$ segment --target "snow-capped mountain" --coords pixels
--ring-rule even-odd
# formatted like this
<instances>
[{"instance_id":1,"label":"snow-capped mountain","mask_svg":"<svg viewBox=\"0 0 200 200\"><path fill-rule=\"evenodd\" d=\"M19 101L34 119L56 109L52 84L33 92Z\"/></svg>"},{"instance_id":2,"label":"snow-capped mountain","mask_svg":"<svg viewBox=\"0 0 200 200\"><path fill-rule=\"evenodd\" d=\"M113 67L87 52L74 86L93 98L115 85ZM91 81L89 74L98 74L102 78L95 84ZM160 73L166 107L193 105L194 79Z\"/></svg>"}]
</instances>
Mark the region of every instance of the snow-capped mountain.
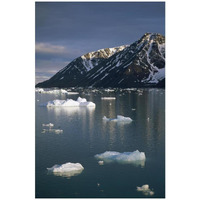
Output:
<instances>
[{"instance_id":1,"label":"snow-capped mountain","mask_svg":"<svg viewBox=\"0 0 200 200\"><path fill-rule=\"evenodd\" d=\"M52 77L48 80L43 82L36 85L36 87L60 87L81 86L88 87L86 86L101 87L134 87L157 86L164 86L165 74L165 37L159 34L155 33L146 33L143 37L129 46L125 45L119 47L102 49L95 52L88 53L74 60Z\"/></svg>"},{"instance_id":2,"label":"snow-capped mountain","mask_svg":"<svg viewBox=\"0 0 200 200\"><path fill-rule=\"evenodd\" d=\"M58 72L52 77L48 80L43 82L36 85L36 87L72 87L77 85L78 81L80 81L85 75L88 72L92 69L97 66L103 61L104 61L114 54L123 50L128 45L124 45L118 47L101 49L93 52L88 53L79 57L75 59L71 62L65 67Z\"/></svg>"}]
</instances>

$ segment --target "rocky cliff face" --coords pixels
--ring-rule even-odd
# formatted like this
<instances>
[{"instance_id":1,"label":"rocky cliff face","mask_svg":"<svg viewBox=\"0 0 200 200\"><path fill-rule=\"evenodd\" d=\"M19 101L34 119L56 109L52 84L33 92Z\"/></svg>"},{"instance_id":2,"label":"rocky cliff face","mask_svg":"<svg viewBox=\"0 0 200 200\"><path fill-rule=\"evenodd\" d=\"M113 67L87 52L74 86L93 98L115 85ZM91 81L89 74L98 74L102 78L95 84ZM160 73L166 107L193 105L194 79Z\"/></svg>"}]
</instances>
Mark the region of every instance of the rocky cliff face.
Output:
<instances>
[{"instance_id":1,"label":"rocky cliff face","mask_svg":"<svg viewBox=\"0 0 200 200\"><path fill-rule=\"evenodd\" d=\"M36 87L72 87L77 86L86 87L90 86L97 87L137 87L156 86L160 87L164 86L165 74L165 37L159 34L153 33L147 33L140 39L129 46L129 45L112 48L103 49L93 52L86 54L74 60L47 81L37 84Z\"/></svg>"}]
</instances>

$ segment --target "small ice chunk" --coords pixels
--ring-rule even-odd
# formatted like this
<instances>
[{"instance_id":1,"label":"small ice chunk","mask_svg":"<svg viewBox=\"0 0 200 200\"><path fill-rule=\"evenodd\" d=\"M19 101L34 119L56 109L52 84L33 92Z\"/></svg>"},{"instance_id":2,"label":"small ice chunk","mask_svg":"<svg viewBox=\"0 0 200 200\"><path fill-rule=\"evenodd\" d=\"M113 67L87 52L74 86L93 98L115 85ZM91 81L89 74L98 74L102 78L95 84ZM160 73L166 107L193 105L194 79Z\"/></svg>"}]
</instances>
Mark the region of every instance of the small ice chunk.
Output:
<instances>
[{"instance_id":1,"label":"small ice chunk","mask_svg":"<svg viewBox=\"0 0 200 200\"><path fill-rule=\"evenodd\" d=\"M114 92L116 90L112 89L106 89L103 91L108 92Z\"/></svg>"},{"instance_id":2,"label":"small ice chunk","mask_svg":"<svg viewBox=\"0 0 200 200\"><path fill-rule=\"evenodd\" d=\"M43 129L41 133L45 133L49 131L48 129Z\"/></svg>"},{"instance_id":3,"label":"small ice chunk","mask_svg":"<svg viewBox=\"0 0 200 200\"><path fill-rule=\"evenodd\" d=\"M54 132L57 134L59 134L63 133L63 130L59 129L54 129Z\"/></svg>"},{"instance_id":4,"label":"small ice chunk","mask_svg":"<svg viewBox=\"0 0 200 200\"><path fill-rule=\"evenodd\" d=\"M98 161L99 166L100 165L103 165L104 163L104 161Z\"/></svg>"},{"instance_id":5,"label":"small ice chunk","mask_svg":"<svg viewBox=\"0 0 200 200\"><path fill-rule=\"evenodd\" d=\"M53 127L55 125L51 123L47 124L42 124L42 126L49 127Z\"/></svg>"},{"instance_id":6,"label":"small ice chunk","mask_svg":"<svg viewBox=\"0 0 200 200\"><path fill-rule=\"evenodd\" d=\"M61 94L68 94L68 92L66 90L62 89L60 89Z\"/></svg>"},{"instance_id":7,"label":"small ice chunk","mask_svg":"<svg viewBox=\"0 0 200 200\"><path fill-rule=\"evenodd\" d=\"M68 95L76 95L80 93L77 92L67 92Z\"/></svg>"},{"instance_id":8,"label":"small ice chunk","mask_svg":"<svg viewBox=\"0 0 200 200\"><path fill-rule=\"evenodd\" d=\"M125 117L121 115L117 115L117 118L108 118L105 116L104 115L103 120L108 121L124 122L130 122L133 120L129 117Z\"/></svg>"},{"instance_id":9,"label":"small ice chunk","mask_svg":"<svg viewBox=\"0 0 200 200\"><path fill-rule=\"evenodd\" d=\"M149 185L147 184L144 185L140 187L137 187L137 191L144 191L149 190Z\"/></svg>"},{"instance_id":10,"label":"small ice chunk","mask_svg":"<svg viewBox=\"0 0 200 200\"><path fill-rule=\"evenodd\" d=\"M71 178L69 177L74 176L80 174L83 170L84 169L82 165L79 163L73 163L69 162L61 165L57 165L57 164L51 167L52 168L47 168L48 172L52 173L57 176L61 176Z\"/></svg>"},{"instance_id":11,"label":"small ice chunk","mask_svg":"<svg viewBox=\"0 0 200 200\"><path fill-rule=\"evenodd\" d=\"M140 165L143 167L145 164L146 157L144 152L140 152L137 150L133 152L125 152L121 153L113 151L107 151L101 154L97 154L96 153L95 158L104 162L110 163L111 162L115 162L123 164L129 164Z\"/></svg>"},{"instance_id":12,"label":"small ice chunk","mask_svg":"<svg viewBox=\"0 0 200 200\"><path fill-rule=\"evenodd\" d=\"M102 100L115 100L117 98L113 97L101 97Z\"/></svg>"},{"instance_id":13,"label":"small ice chunk","mask_svg":"<svg viewBox=\"0 0 200 200\"><path fill-rule=\"evenodd\" d=\"M47 133L45 132L52 133L59 134L63 133L63 130L59 129L52 129L50 126L49 129L44 129L43 128L42 133Z\"/></svg>"},{"instance_id":14,"label":"small ice chunk","mask_svg":"<svg viewBox=\"0 0 200 200\"><path fill-rule=\"evenodd\" d=\"M141 192L145 195L151 196L155 194L154 193L153 191L149 189L149 185L147 184L144 185L140 187L137 187L137 191L140 192Z\"/></svg>"}]
</instances>

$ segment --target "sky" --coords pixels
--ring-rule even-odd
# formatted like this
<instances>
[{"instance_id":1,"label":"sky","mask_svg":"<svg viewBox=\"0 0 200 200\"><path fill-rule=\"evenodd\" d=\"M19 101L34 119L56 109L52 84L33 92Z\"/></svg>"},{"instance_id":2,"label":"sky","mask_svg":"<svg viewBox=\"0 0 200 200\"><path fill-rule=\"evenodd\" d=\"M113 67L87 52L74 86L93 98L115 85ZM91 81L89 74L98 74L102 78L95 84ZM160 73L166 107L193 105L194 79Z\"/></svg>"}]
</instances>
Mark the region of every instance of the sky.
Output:
<instances>
[{"instance_id":1,"label":"sky","mask_svg":"<svg viewBox=\"0 0 200 200\"><path fill-rule=\"evenodd\" d=\"M46 80L53 76L58 71L63 68L74 59L89 52L104 48L114 47L127 44L131 44L140 38L147 32L159 33L165 35L165 2L35 2L35 32L36 70L36 83Z\"/></svg>"}]
</instances>

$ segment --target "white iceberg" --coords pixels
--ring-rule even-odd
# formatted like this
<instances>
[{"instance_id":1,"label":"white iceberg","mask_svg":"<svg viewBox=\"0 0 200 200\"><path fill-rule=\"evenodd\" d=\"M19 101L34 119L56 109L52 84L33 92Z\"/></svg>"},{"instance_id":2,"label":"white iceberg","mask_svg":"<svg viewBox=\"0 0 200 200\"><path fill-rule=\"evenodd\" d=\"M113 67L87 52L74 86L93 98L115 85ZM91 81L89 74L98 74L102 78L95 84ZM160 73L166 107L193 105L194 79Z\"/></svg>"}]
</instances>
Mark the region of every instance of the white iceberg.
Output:
<instances>
[{"instance_id":1,"label":"white iceberg","mask_svg":"<svg viewBox=\"0 0 200 200\"><path fill-rule=\"evenodd\" d=\"M102 100L115 100L117 98L113 97L101 97Z\"/></svg>"},{"instance_id":2,"label":"white iceberg","mask_svg":"<svg viewBox=\"0 0 200 200\"><path fill-rule=\"evenodd\" d=\"M63 94L68 94L68 91L64 90L65 89L60 89L60 93Z\"/></svg>"},{"instance_id":3,"label":"white iceberg","mask_svg":"<svg viewBox=\"0 0 200 200\"><path fill-rule=\"evenodd\" d=\"M53 127L55 125L51 123L47 124L42 124L42 126L49 127Z\"/></svg>"},{"instance_id":4,"label":"white iceberg","mask_svg":"<svg viewBox=\"0 0 200 200\"><path fill-rule=\"evenodd\" d=\"M107 151L101 154L96 154L95 157L96 159L109 163L111 162L115 162L123 164L133 164L137 166L142 166L142 168L145 164L146 157L144 152L140 152L137 150L133 152L125 152L121 153L113 151Z\"/></svg>"},{"instance_id":5,"label":"white iceberg","mask_svg":"<svg viewBox=\"0 0 200 200\"><path fill-rule=\"evenodd\" d=\"M124 122L132 122L132 119L129 117L125 117L121 115L117 115L117 118L108 118L105 116L104 115L103 120L108 121Z\"/></svg>"},{"instance_id":6,"label":"white iceberg","mask_svg":"<svg viewBox=\"0 0 200 200\"><path fill-rule=\"evenodd\" d=\"M63 100L58 100L48 101L47 103L41 104L41 106L54 107L60 106L71 107L94 107L96 106L95 103L89 101L89 102L84 98L78 97L77 101L71 99Z\"/></svg>"},{"instance_id":7,"label":"white iceberg","mask_svg":"<svg viewBox=\"0 0 200 200\"><path fill-rule=\"evenodd\" d=\"M150 195L150 196L154 195L154 192L153 191L149 189L149 185L147 184L144 185L140 187L137 187L137 191L140 192L141 192L145 195Z\"/></svg>"},{"instance_id":8,"label":"white iceberg","mask_svg":"<svg viewBox=\"0 0 200 200\"><path fill-rule=\"evenodd\" d=\"M69 177L77 175L81 173L82 173L83 169L84 169L82 165L79 163L73 163L69 162L61 165L57 165L57 164L51 167L52 168L47 168L48 172L52 173L57 176L61 176L71 178Z\"/></svg>"}]
</instances>

